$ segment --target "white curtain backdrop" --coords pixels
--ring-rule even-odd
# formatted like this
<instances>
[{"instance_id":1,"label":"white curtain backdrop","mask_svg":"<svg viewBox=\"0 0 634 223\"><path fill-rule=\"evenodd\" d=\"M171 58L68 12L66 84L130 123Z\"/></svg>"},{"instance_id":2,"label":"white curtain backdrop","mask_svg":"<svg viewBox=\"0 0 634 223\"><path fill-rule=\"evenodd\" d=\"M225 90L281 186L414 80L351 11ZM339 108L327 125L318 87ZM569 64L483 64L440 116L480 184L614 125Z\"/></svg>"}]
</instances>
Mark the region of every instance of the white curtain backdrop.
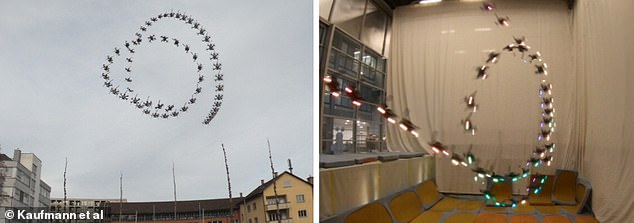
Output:
<instances>
[{"instance_id":1,"label":"white curtain backdrop","mask_svg":"<svg viewBox=\"0 0 634 223\"><path fill-rule=\"evenodd\" d=\"M536 0L532 1L495 1L498 15L511 17L511 28L501 28L494 25L492 15L479 10L480 2L446 2L433 6L410 6L397 9L394 13L388 84L388 103L398 115L407 117L420 127L421 138L415 138L392 125L388 125L388 147L394 151L429 151L427 144L434 135L457 152L464 153L472 143L473 152L480 157L481 166L491 167L500 172L506 172L528 157L536 142L538 112L537 80L531 67L521 63L518 55L503 54L499 63L490 69L490 78L484 81L475 81L475 68L485 62L487 49L499 50L512 41L513 36L526 36L528 44L541 52L548 66L555 99L557 130L554 138L557 148L554 166L540 172L551 173L554 168L579 169L581 177L588 178L593 186L592 205L597 218L602 223L632 222L634 205L634 119L630 112L634 107L634 29L631 25L634 17L634 1L578 0L573 10L568 10L565 1ZM436 176L440 189L446 192L477 193L481 187L473 183L473 174L469 169L452 166L445 156L437 159ZM467 115L462 98L477 89L476 101L482 107L472 118L479 131L474 137L463 134L458 123Z\"/></svg>"},{"instance_id":2,"label":"white curtain backdrop","mask_svg":"<svg viewBox=\"0 0 634 223\"><path fill-rule=\"evenodd\" d=\"M580 167L581 176L590 179L593 186L593 209L598 220L603 223L615 223L634 222L634 119L631 111L634 109L634 46L634 29L632 23L634 16L634 1L586 0L578 0L574 12L573 19L576 73L579 77L579 88L584 90L577 91L578 100L586 104L587 118L580 128L585 127L585 135L579 141L586 145L580 154L583 161Z\"/></svg>"},{"instance_id":3,"label":"white curtain backdrop","mask_svg":"<svg viewBox=\"0 0 634 223\"><path fill-rule=\"evenodd\" d=\"M558 149L553 167L536 169L542 173L552 173L554 167L575 168L577 140L578 133L573 127L578 121L577 104L575 99L576 85L572 56L571 14L564 1L497 1L496 14L510 17L511 26L506 28L496 26L494 14L479 10L481 2L448 2L433 6L414 6L399 8L395 11L388 83L388 103L398 115L408 117L420 127L421 137L415 138L392 125L388 126L388 145L391 150L420 151L429 149L428 143L434 135L455 152L466 153L471 145L482 167L491 168L499 173L518 172L537 144L537 136L541 116L538 93L540 77L534 73L534 65L523 62L521 53L502 53L499 62L491 67L489 79L476 81L476 68L484 64L490 50L500 51L516 37L525 36L533 51L540 51L547 64L555 101L557 127L554 138ZM484 187L473 182L473 172L468 168L452 166L448 157L439 156L436 161L437 184L442 192L477 193ZM476 136L470 136L462 131L460 121L468 115L463 98L477 90L476 101L480 108L471 119L478 129ZM516 193L523 192L523 184L515 188Z\"/></svg>"}]
</instances>

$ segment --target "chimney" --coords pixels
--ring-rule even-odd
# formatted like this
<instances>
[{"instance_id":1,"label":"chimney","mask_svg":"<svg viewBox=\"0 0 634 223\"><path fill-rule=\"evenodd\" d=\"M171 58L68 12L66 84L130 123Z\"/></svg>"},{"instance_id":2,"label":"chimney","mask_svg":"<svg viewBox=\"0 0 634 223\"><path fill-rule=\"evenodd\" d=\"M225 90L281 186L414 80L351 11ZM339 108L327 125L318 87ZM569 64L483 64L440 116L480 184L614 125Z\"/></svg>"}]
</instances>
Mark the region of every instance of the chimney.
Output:
<instances>
[{"instance_id":1,"label":"chimney","mask_svg":"<svg viewBox=\"0 0 634 223\"><path fill-rule=\"evenodd\" d=\"M240 193L240 197L242 198L243 197L243 193L241 191Z\"/></svg>"},{"instance_id":2,"label":"chimney","mask_svg":"<svg viewBox=\"0 0 634 223\"><path fill-rule=\"evenodd\" d=\"M314 177L310 176L307 178L307 180L312 186L313 182Z\"/></svg>"},{"instance_id":3,"label":"chimney","mask_svg":"<svg viewBox=\"0 0 634 223\"><path fill-rule=\"evenodd\" d=\"M274 172L273 175L274 179L275 178L278 176L278 172Z\"/></svg>"},{"instance_id":4,"label":"chimney","mask_svg":"<svg viewBox=\"0 0 634 223\"><path fill-rule=\"evenodd\" d=\"M21 156L21 151L19 148L14 150L13 160L19 162L20 162Z\"/></svg>"},{"instance_id":5,"label":"chimney","mask_svg":"<svg viewBox=\"0 0 634 223\"><path fill-rule=\"evenodd\" d=\"M261 185L264 185L264 181L265 180L261 179Z\"/></svg>"}]
</instances>

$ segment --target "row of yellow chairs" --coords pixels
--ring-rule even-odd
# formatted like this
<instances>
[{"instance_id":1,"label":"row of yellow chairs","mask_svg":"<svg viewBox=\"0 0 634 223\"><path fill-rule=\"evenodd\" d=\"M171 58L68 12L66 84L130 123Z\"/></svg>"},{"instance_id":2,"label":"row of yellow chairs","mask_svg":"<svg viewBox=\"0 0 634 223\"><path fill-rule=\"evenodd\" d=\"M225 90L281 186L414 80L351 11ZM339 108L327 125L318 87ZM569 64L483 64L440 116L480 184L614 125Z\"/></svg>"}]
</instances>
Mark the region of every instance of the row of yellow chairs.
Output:
<instances>
[{"instance_id":1,"label":"row of yellow chairs","mask_svg":"<svg viewBox=\"0 0 634 223\"><path fill-rule=\"evenodd\" d=\"M543 191L538 195L532 195L529 199L529 203L516 208L492 207L487 206L484 201L461 199L445 196L439 192L436 185L432 179L399 193L363 206L356 210L346 213L343 218L330 222L361 223L411 222L416 223L469 223L473 222L502 223L510 222L515 223L529 222L554 223L590 223L599 222L591 215L578 215L583 212L587 202L591 188L589 182L577 178L576 171L562 170L557 170L555 176L548 177L543 186ZM507 193L511 196L511 191L497 191L495 193ZM500 187L511 190L511 187Z\"/></svg>"}]
</instances>

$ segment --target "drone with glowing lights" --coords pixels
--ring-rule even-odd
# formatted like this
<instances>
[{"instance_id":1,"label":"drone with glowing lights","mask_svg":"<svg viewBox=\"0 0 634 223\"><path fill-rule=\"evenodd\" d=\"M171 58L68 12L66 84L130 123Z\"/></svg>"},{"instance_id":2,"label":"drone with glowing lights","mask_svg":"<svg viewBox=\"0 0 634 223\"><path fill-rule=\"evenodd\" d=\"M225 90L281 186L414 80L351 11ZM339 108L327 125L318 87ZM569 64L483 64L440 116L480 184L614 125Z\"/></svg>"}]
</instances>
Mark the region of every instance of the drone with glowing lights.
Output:
<instances>
[{"instance_id":1,"label":"drone with glowing lights","mask_svg":"<svg viewBox=\"0 0 634 223\"><path fill-rule=\"evenodd\" d=\"M377 106L377 109L385 119L389 122L393 124L397 124L402 130L410 133L416 137L420 137L417 131L418 127L408 119L402 118L397 122L398 117L394 112L385 105ZM335 76L331 75L328 75L323 78L324 83L331 95L338 98L341 94L340 84ZM351 100L353 105L359 107L362 105L363 98L360 96L353 86L344 86L344 91Z\"/></svg>"},{"instance_id":2,"label":"drone with glowing lights","mask_svg":"<svg viewBox=\"0 0 634 223\"><path fill-rule=\"evenodd\" d=\"M213 102L210 110L202 122L207 126L219 111L223 101L224 83L223 85L224 75L221 71L222 64L219 61L219 53L217 52L209 34L203 26L196 20L192 17L183 13L170 11L170 12L161 13L147 21L139 28L140 32L135 33L135 37L131 40L124 42L123 47L119 48L115 47L113 53L106 56L106 63L102 64L102 70L101 77L104 81L104 86L108 89L111 94L124 101L128 102L143 113L157 119L167 119L176 117L188 111L190 106L196 103L198 97L203 93L203 85L207 79L213 78L215 84L215 88L211 93ZM197 76L192 96L184 101L181 105L162 103L160 99L151 100L149 96L145 97L139 94L132 86L133 78L133 56L139 48L145 43L149 44L156 42L160 44L176 46L178 48L182 48L186 55L191 56ZM205 53L201 54L194 52L197 47L184 43L178 39L164 35L155 34L150 32L151 27L162 19L174 19L190 26L201 39L201 45L204 49ZM120 61L125 63L123 71L118 72L123 78L117 81L114 77L115 72L110 70L115 61ZM208 58L208 63L198 56Z\"/></svg>"}]
</instances>

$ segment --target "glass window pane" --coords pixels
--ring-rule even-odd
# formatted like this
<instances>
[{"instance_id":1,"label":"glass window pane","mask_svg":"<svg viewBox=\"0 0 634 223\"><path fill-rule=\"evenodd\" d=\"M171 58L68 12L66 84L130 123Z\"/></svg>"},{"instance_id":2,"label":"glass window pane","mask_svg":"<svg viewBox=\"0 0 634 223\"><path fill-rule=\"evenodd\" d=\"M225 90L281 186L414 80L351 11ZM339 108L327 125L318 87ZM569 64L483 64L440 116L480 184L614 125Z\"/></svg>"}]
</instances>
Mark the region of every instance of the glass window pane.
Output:
<instances>
[{"instance_id":1,"label":"glass window pane","mask_svg":"<svg viewBox=\"0 0 634 223\"><path fill-rule=\"evenodd\" d=\"M358 116L359 120L364 121L369 121L380 122L382 121L382 117L378 111L376 110L377 106L372 104L364 103L363 103L359 109L358 112Z\"/></svg>"},{"instance_id":2,"label":"glass window pane","mask_svg":"<svg viewBox=\"0 0 634 223\"><path fill-rule=\"evenodd\" d=\"M322 23L320 23L319 28L319 40L320 46L323 46L324 43L326 38L326 30L327 26Z\"/></svg>"},{"instance_id":3,"label":"glass window pane","mask_svg":"<svg viewBox=\"0 0 634 223\"><path fill-rule=\"evenodd\" d=\"M376 53L369 50L366 50L363 55L362 60L363 63L371 67L372 68L376 69L378 61L382 59L380 55Z\"/></svg>"},{"instance_id":4,"label":"glass window pane","mask_svg":"<svg viewBox=\"0 0 634 223\"><path fill-rule=\"evenodd\" d=\"M323 106L324 114L334 115L338 116L347 117L354 117L354 106L351 99L342 92L345 86L356 86L356 83L353 81L343 77L340 75L328 74L336 78L339 84L340 96L336 97L330 94L328 87L324 87L323 102Z\"/></svg>"},{"instance_id":5,"label":"glass window pane","mask_svg":"<svg viewBox=\"0 0 634 223\"><path fill-rule=\"evenodd\" d=\"M319 13L320 17L328 21L332 5L333 0L320 0L319 3Z\"/></svg>"},{"instance_id":6,"label":"glass window pane","mask_svg":"<svg viewBox=\"0 0 634 223\"><path fill-rule=\"evenodd\" d=\"M376 123L375 122L371 122L357 121L357 134L356 138L357 146L357 152L375 152L380 150L381 146L381 141L382 141L380 136L382 132L382 126L380 122Z\"/></svg>"},{"instance_id":7,"label":"glass window pane","mask_svg":"<svg viewBox=\"0 0 634 223\"><path fill-rule=\"evenodd\" d=\"M354 152L353 143L353 125L354 121L351 119L340 118L330 117L323 117L322 130L323 143L324 147L322 152L331 154L333 153L350 152Z\"/></svg>"},{"instance_id":8,"label":"glass window pane","mask_svg":"<svg viewBox=\"0 0 634 223\"><path fill-rule=\"evenodd\" d=\"M353 78L356 78L359 70L360 63L352 58L344 54L337 50L333 49L331 52L331 54L328 68L342 74L345 74Z\"/></svg>"},{"instance_id":9,"label":"glass window pane","mask_svg":"<svg viewBox=\"0 0 634 223\"><path fill-rule=\"evenodd\" d=\"M384 74L373 69L366 65L362 65L361 71L360 76L361 74L361 80L368 83L378 87L383 87L384 85Z\"/></svg>"},{"instance_id":10,"label":"glass window pane","mask_svg":"<svg viewBox=\"0 0 634 223\"><path fill-rule=\"evenodd\" d=\"M360 60L361 56L360 54L361 52L361 44L356 41L353 40L349 37L343 33L341 31L337 30L334 35L333 40L332 47L339 50L340 51L345 54L358 60Z\"/></svg>"},{"instance_id":11,"label":"glass window pane","mask_svg":"<svg viewBox=\"0 0 634 223\"><path fill-rule=\"evenodd\" d=\"M326 38L327 31L327 27L325 24L321 23L320 22L319 29L319 60L321 61L323 60L323 56L324 46ZM320 66L320 74L322 74L322 70L321 69L322 67Z\"/></svg>"},{"instance_id":12,"label":"glass window pane","mask_svg":"<svg viewBox=\"0 0 634 223\"><path fill-rule=\"evenodd\" d=\"M376 61L378 62L377 63L376 70L382 72L382 73L386 73L385 70L386 69L385 66L385 59L381 58L380 59Z\"/></svg>"},{"instance_id":13,"label":"glass window pane","mask_svg":"<svg viewBox=\"0 0 634 223\"><path fill-rule=\"evenodd\" d=\"M376 104L382 104L383 102L383 94L384 94L382 90L365 84L361 84L359 90L359 94L361 98L365 101L370 102Z\"/></svg>"},{"instance_id":14,"label":"glass window pane","mask_svg":"<svg viewBox=\"0 0 634 223\"><path fill-rule=\"evenodd\" d=\"M339 27L346 32L357 39L359 39L359 36L362 25L364 10L365 10L366 0L340 0L335 2L335 5L332 13L330 22L334 24Z\"/></svg>"},{"instance_id":15,"label":"glass window pane","mask_svg":"<svg viewBox=\"0 0 634 223\"><path fill-rule=\"evenodd\" d=\"M371 2L369 2L368 7L366 13L363 29L360 40L367 46L378 52L383 52L383 46L385 35L386 24L388 16Z\"/></svg>"}]
</instances>

